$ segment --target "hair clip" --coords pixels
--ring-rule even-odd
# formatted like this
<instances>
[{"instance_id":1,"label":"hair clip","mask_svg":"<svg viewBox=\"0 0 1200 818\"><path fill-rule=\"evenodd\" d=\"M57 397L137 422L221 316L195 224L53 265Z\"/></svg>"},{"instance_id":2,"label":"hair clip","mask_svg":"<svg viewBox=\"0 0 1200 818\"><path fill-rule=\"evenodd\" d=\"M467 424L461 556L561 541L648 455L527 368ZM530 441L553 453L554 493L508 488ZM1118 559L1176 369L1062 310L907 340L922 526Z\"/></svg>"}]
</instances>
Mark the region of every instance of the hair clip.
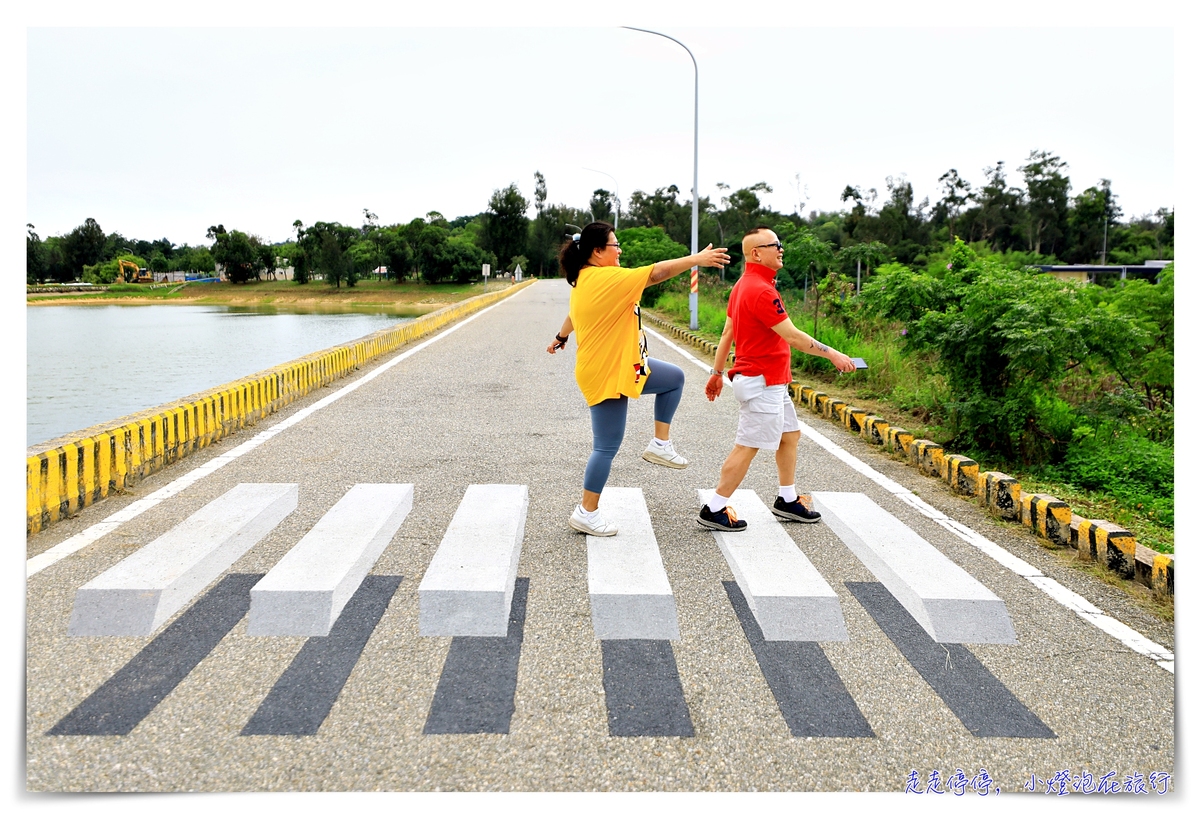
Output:
<instances>
[{"instance_id":1,"label":"hair clip","mask_svg":"<svg viewBox=\"0 0 1200 818\"><path fill-rule=\"evenodd\" d=\"M575 244L579 244L581 237L581 233L576 233L571 236L572 240Z\"/></svg>"}]
</instances>

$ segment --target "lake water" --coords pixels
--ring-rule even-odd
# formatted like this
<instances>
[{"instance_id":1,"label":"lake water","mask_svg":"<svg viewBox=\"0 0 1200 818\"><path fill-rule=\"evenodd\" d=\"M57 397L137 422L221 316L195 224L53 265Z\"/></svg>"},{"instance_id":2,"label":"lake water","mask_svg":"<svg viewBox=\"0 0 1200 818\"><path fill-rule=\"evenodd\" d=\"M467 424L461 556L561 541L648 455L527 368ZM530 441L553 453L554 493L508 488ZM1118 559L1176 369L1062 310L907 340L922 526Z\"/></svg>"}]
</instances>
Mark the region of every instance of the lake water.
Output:
<instances>
[{"instance_id":1,"label":"lake water","mask_svg":"<svg viewBox=\"0 0 1200 818\"><path fill-rule=\"evenodd\" d=\"M172 305L106 306L27 306L27 446L188 396L412 319L385 313L302 314L244 308Z\"/></svg>"}]
</instances>

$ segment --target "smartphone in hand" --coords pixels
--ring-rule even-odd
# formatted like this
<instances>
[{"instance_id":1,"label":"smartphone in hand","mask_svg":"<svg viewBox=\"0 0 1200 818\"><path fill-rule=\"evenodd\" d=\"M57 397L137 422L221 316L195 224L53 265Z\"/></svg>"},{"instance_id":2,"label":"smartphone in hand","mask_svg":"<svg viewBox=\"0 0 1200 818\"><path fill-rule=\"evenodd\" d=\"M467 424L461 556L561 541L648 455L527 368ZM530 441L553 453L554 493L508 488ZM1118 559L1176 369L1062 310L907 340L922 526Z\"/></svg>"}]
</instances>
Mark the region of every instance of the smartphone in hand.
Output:
<instances>
[{"instance_id":1,"label":"smartphone in hand","mask_svg":"<svg viewBox=\"0 0 1200 818\"><path fill-rule=\"evenodd\" d=\"M868 366L864 359L860 357L853 357L849 359L855 364L856 369L860 370L867 369Z\"/></svg>"}]
</instances>

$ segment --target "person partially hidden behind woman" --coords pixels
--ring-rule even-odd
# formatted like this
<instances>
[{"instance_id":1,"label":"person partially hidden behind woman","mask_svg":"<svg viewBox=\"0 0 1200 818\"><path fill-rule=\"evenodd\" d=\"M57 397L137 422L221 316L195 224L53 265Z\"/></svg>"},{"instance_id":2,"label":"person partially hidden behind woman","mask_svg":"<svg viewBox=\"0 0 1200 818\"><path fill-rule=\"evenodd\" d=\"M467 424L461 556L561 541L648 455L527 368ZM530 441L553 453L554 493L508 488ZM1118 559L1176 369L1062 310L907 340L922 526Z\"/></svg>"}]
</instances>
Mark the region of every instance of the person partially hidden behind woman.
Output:
<instances>
[{"instance_id":1,"label":"person partially hidden behind woman","mask_svg":"<svg viewBox=\"0 0 1200 818\"><path fill-rule=\"evenodd\" d=\"M628 399L654 393L654 437L641 456L649 462L672 468L685 468L689 462L676 452L670 438L670 425L683 392L684 374L678 366L649 357L641 324L639 302L644 288L675 276L694 266L723 267L730 259L725 248L706 247L701 253L631 269L619 267L621 251L611 223L594 221L564 244L559 253L560 268L572 288L568 316L547 351L552 354L565 347L572 330L577 334L576 380L590 411L594 445L584 473L582 499L569 518L570 525L578 531L595 536L614 536L618 529L603 519L598 509L600 496L608 478L613 460L624 438Z\"/></svg>"}]
</instances>

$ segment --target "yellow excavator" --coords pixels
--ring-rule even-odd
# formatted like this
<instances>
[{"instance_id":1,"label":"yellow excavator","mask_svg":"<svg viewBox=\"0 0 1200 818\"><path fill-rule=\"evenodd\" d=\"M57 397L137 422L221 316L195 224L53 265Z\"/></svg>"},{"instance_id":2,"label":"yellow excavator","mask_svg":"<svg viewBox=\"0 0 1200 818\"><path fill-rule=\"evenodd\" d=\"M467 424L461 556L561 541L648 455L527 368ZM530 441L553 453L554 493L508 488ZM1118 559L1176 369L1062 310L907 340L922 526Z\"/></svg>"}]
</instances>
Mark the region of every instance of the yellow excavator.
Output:
<instances>
[{"instance_id":1,"label":"yellow excavator","mask_svg":"<svg viewBox=\"0 0 1200 818\"><path fill-rule=\"evenodd\" d=\"M127 283L153 283L153 276L147 271L142 270L136 263L118 258L118 273L121 279Z\"/></svg>"}]
</instances>

